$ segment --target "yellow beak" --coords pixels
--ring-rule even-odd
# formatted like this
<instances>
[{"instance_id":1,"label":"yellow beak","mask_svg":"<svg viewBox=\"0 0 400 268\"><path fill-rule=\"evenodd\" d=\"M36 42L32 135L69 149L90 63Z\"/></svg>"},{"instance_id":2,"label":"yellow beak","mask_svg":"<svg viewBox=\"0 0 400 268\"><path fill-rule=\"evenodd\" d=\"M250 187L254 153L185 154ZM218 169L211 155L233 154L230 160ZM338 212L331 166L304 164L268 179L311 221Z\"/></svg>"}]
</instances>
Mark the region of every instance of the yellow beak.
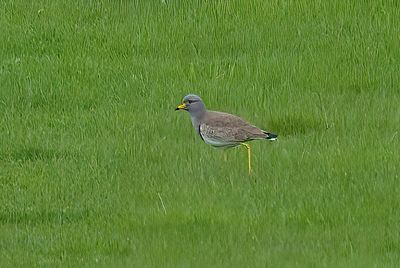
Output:
<instances>
[{"instance_id":1,"label":"yellow beak","mask_svg":"<svg viewBox=\"0 0 400 268\"><path fill-rule=\"evenodd\" d=\"M175 110L185 109L186 108L186 104L184 103L178 106L177 107Z\"/></svg>"}]
</instances>

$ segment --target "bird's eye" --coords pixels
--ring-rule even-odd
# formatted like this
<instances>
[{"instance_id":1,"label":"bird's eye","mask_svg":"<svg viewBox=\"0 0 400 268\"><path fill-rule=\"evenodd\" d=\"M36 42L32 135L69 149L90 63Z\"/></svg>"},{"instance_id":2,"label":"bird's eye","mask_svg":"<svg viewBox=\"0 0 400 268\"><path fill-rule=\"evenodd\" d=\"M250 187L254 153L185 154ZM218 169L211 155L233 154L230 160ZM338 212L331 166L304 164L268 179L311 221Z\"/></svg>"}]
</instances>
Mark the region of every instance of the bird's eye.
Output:
<instances>
[{"instance_id":1,"label":"bird's eye","mask_svg":"<svg viewBox=\"0 0 400 268\"><path fill-rule=\"evenodd\" d=\"M192 100L188 100L188 102L190 105L193 101Z\"/></svg>"}]
</instances>

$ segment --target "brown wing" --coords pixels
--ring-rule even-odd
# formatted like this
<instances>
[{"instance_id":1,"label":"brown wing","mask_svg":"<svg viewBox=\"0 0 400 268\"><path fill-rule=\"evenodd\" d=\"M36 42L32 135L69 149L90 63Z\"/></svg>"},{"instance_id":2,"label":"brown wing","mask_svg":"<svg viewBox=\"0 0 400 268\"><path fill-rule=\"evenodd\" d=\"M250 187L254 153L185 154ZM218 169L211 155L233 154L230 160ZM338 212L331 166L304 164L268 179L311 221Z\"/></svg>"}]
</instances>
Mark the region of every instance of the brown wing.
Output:
<instances>
[{"instance_id":1,"label":"brown wing","mask_svg":"<svg viewBox=\"0 0 400 268\"><path fill-rule=\"evenodd\" d=\"M234 142L242 141L246 141L256 139L262 139L266 138L266 134L261 130L255 126L250 124L241 118L237 116L231 114L219 112L208 111L204 118L203 117L201 128L204 135L217 139Z\"/></svg>"}]
</instances>

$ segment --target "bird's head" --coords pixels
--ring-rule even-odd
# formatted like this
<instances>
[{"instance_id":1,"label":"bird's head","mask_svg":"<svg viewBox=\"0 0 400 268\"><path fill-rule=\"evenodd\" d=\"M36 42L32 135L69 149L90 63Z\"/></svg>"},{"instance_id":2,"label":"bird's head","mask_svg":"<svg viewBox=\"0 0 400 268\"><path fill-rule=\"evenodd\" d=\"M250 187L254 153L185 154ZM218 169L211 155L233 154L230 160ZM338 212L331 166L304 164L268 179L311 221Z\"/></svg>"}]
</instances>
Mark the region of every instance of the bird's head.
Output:
<instances>
[{"instance_id":1,"label":"bird's head","mask_svg":"<svg viewBox=\"0 0 400 268\"><path fill-rule=\"evenodd\" d=\"M183 98L182 103L174 110L185 110L189 112L189 113L193 115L203 113L205 110L206 109L204 104L202 100L199 96L191 94L189 94Z\"/></svg>"}]
</instances>

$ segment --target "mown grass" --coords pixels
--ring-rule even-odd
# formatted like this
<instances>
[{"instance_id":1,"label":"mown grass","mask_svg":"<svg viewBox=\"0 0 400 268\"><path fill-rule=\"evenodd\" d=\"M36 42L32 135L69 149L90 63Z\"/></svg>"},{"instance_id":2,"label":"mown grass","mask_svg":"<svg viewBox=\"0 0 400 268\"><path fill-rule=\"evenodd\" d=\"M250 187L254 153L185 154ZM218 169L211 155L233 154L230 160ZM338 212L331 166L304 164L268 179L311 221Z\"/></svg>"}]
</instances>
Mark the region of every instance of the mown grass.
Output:
<instances>
[{"instance_id":1,"label":"mown grass","mask_svg":"<svg viewBox=\"0 0 400 268\"><path fill-rule=\"evenodd\" d=\"M0 220L0 266L198 266L202 267L323 266L395 266L400 260L400 239L397 225L400 220L399 155L400 94L399 87L400 51L400 7L396 1L319 1L97 1L5 1L0 2ZM189 91L201 95L209 108L238 114L259 126L280 134L280 141L273 143L253 142L253 176L247 174L245 152L241 149L230 149L226 163L222 153L205 145L194 133L187 114L174 112L175 105Z\"/></svg>"}]
</instances>

